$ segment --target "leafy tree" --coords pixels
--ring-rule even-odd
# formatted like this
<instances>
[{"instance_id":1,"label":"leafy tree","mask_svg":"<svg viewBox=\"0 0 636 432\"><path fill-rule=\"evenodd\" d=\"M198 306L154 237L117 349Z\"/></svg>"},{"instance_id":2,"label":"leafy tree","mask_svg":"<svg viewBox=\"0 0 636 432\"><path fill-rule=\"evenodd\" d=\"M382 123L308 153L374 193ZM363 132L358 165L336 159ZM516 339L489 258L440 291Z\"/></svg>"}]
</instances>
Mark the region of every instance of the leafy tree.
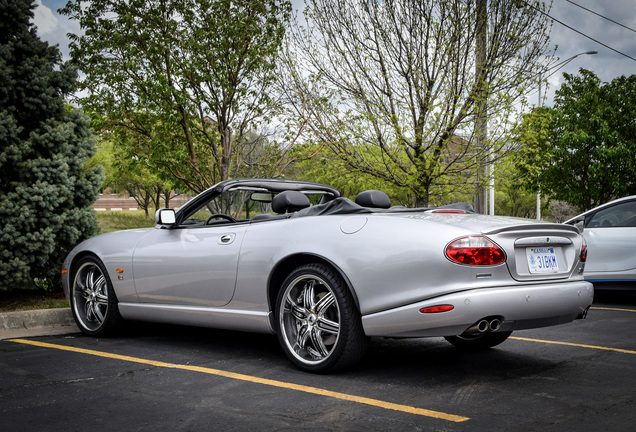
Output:
<instances>
[{"instance_id":1,"label":"leafy tree","mask_svg":"<svg viewBox=\"0 0 636 432\"><path fill-rule=\"evenodd\" d=\"M549 20L540 12L546 10L541 2L489 1L485 16L488 22L485 41L476 30L477 12L475 2L462 0L367 1L363 0L306 0L307 31L297 25L292 32L290 58L285 62L287 83L294 88L287 93L300 122L315 134L314 141L326 144L352 167L400 187L410 189L418 205L427 205L433 189L454 182L453 187L472 192L475 178L466 185L465 170L479 171L490 155L501 153L498 136L508 127L506 121L533 82L526 77L535 77L543 67L539 61L547 52ZM489 117L490 141L475 146L475 137L486 132L473 126L482 115ZM379 148L381 157L378 161L377 153L363 148ZM466 145L457 145L456 136L463 137Z\"/></svg>"},{"instance_id":2,"label":"leafy tree","mask_svg":"<svg viewBox=\"0 0 636 432\"><path fill-rule=\"evenodd\" d=\"M363 191L372 189L381 190L387 193L391 199L393 205L413 205L413 197L408 188L399 188L378 178L356 170L352 170L346 163L328 148L321 148L315 145L306 145L293 149L300 153L299 160L290 167L286 172L295 179L318 182L328 184L336 188L345 196L353 200L357 194ZM316 154L310 158L301 158L306 154Z\"/></svg>"},{"instance_id":3,"label":"leafy tree","mask_svg":"<svg viewBox=\"0 0 636 432\"><path fill-rule=\"evenodd\" d=\"M588 209L613 199L636 193L636 82L636 75L616 77L611 83L604 83L591 71L580 69L579 75L564 74L565 82L555 94L554 107L534 110L517 129L517 139L522 145L519 155L519 164L525 185L534 191L540 185L541 191L552 198L564 201L581 209Z\"/></svg>"},{"instance_id":4,"label":"leafy tree","mask_svg":"<svg viewBox=\"0 0 636 432\"><path fill-rule=\"evenodd\" d=\"M39 39L32 24L34 4L29 0L0 1L0 131L0 227L0 290L39 286L49 287L59 282L59 273L63 259L74 245L99 231L92 205L96 198L103 177L98 169L85 170L84 163L93 155L94 145L87 116L65 105L64 96L70 92L76 78L76 72L61 60L60 51Z\"/></svg>"},{"instance_id":5,"label":"leafy tree","mask_svg":"<svg viewBox=\"0 0 636 432\"><path fill-rule=\"evenodd\" d=\"M522 115L520 122L516 125L513 131L513 140L516 144L518 149L514 157L516 166L519 171L519 176L523 181L523 185L526 189L535 193L541 189L540 178L542 174L550 166L550 159L548 156L552 149L552 131L554 116L554 109L547 107L533 108L530 113Z\"/></svg>"},{"instance_id":6,"label":"leafy tree","mask_svg":"<svg viewBox=\"0 0 636 432\"><path fill-rule=\"evenodd\" d=\"M557 223L561 223L577 215L579 211L576 207L569 204L565 202L557 200L551 200L549 203L549 212L552 217L553 221Z\"/></svg>"},{"instance_id":7,"label":"leafy tree","mask_svg":"<svg viewBox=\"0 0 636 432\"><path fill-rule=\"evenodd\" d=\"M148 217L150 210L168 206L177 186L174 182L163 180L149 167L145 161L130 157L125 150L127 147L125 142L115 147L107 132L99 136L97 142L97 152L87 163L87 167L100 166L106 173L103 188L110 188L113 193L122 193L132 196L140 207Z\"/></svg>"},{"instance_id":8,"label":"leafy tree","mask_svg":"<svg viewBox=\"0 0 636 432\"><path fill-rule=\"evenodd\" d=\"M161 175L181 182L195 192L202 191L220 180L262 171L263 165L247 164L246 159L262 150L262 142L253 131L277 113L278 104L271 92L276 62L291 8L288 0L77 0L68 3L61 12L78 21L85 34L71 36L71 55L74 62L86 75L79 87L87 93L81 104L99 115L104 128L121 135L118 140L132 146L130 153L145 161Z\"/></svg>"},{"instance_id":9,"label":"leafy tree","mask_svg":"<svg viewBox=\"0 0 636 432\"><path fill-rule=\"evenodd\" d=\"M104 180L102 183L100 192L109 187L115 193L120 192L114 184L118 175L115 171L116 159L112 142L98 135L96 137L96 150L94 155L86 162L85 167L87 169L101 169L104 175Z\"/></svg>"},{"instance_id":10,"label":"leafy tree","mask_svg":"<svg viewBox=\"0 0 636 432\"><path fill-rule=\"evenodd\" d=\"M112 185L116 190L125 192L134 198L140 208L149 216L150 210L162 208L162 197L166 207L168 207L171 195L175 188L174 182L163 180L149 168L145 161L141 161L132 159L127 160L122 158L120 153L119 156L113 167L114 178L112 180Z\"/></svg>"},{"instance_id":11,"label":"leafy tree","mask_svg":"<svg viewBox=\"0 0 636 432\"><path fill-rule=\"evenodd\" d=\"M508 154L507 156L498 160L496 165L494 174L495 180L495 214L529 218L536 217L536 193L529 192L518 183L519 170L516 166L514 154Z\"/></svg>"}]
</instances>

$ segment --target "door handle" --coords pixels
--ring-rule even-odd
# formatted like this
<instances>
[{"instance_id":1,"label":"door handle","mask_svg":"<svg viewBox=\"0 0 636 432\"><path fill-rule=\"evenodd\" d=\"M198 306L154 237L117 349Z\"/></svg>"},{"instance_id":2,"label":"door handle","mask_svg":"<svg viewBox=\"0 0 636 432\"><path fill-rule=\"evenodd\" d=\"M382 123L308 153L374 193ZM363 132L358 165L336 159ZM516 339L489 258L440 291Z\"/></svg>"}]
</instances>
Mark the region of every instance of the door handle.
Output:
<instances>
[{"instance_id":1,"label":"door handle","mask_svg":"<svg viewBox=\"0 0 636 432\"><path fill-rule=\"evenodd\" d=\"M230 244L234 241L235 237L235 234L224 234L223 236L222 234L218 241L218 244L222 245L226 245Z\"/></svg>"}]
</instances>

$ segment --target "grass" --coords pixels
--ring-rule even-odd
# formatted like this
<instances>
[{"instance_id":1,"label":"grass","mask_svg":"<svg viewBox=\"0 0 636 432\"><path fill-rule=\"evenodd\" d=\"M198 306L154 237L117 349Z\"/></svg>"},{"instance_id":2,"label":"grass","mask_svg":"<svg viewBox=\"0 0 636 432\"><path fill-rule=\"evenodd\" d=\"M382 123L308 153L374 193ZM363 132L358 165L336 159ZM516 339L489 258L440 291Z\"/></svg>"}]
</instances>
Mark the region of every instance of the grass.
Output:
<instances>
[{"instance_id":1,"label":"grass","mask_svg":"<svg viewBox=\"0 0 636 432\"><path fill-rule=\"evenodd\" d=\"M0 290L0 313L6 312L69 307L69 303L65 298L63 293L59 292L44 290L21 290L19 289L6 292ZM120 230L129 229L150 227L155 226L153 216L146 216L144 211L108 211L97 213L98 222L102 233L106 233Z\"/></svg>"},{"instance_id":2,"label":"grass","mask_svg":"<svg viewBox=\"0 0 636 432\"><path fill-rule=\"evenodd\" d=\"M69 304L62 292L56 292L40 290L12 290L7 292L0 291L0 313L5 312L24 311L28 310L43 309L62 308L69 307Z\"/></svg>"},{"instance_id":3,"label":"grass","mask_svg":"<svg viewBox=\"0 0 636 432\"><path fill-rule=\"evenodd\" d=\"M121 230L139 228L152 227L155 225L153 215L146 216L144 211L107 211L105 212L97 212L97 219L102 233L106 233Z\"/></svg>"}]
</instances>

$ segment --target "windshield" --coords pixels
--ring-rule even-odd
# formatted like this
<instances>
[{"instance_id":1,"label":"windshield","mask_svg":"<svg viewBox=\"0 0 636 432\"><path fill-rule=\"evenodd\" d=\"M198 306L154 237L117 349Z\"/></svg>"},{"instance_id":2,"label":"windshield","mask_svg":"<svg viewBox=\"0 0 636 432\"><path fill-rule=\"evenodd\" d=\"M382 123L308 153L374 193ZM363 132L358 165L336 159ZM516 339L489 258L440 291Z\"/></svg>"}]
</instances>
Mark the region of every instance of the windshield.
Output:
<instances>
[{"instance_id":1,"label":"windshield","mask_svg":"<svg viewBox=\"0 0 636 432\"><path fill-rule=\"evenodd\" d=\"M243 222L251 220L255 215L264 214L274 214L271 205L272 199L277 193L258 188L237 188L216 194L208 200L200 204L180 225L212 225L220 223L237 222ZM303 192L309 199L312 205L320 203L325 193L318 191Z\"/></svg>"}]
</instances>

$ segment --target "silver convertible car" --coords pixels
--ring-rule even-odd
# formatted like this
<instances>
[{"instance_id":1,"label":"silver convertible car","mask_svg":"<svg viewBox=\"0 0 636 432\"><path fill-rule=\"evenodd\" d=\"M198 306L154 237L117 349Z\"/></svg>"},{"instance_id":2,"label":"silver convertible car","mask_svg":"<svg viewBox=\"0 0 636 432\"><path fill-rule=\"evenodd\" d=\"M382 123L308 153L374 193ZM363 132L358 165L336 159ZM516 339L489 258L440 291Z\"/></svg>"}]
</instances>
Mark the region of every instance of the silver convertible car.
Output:
<instances>
[{"instance_id":1,"label":"silver convertible car","mask_svg":"<svg viewBox=\"0 0 636 432\"><path fill-rule=\"evenodd\" d=\"M328 372L352 366L363 357L370 336L402 338L443 337L462 349L485 349L505 341L513 331L566 323L585 317L593 299L593 286L582 278L587 249L577 227L474 214L471 205L461 204L430 209L393 207L385 192L365 190L353 201L340 196L339 191L326 185L297 181L247 179L223 181L189 201L180 210L158 209L155 228L122 231L96 236L75 247L63 265L63 285L79 328L88 335L101 336L109 333L129 319L277 334L283 351L299 369L312 372Z\"/></svg>"}]
</instances>

